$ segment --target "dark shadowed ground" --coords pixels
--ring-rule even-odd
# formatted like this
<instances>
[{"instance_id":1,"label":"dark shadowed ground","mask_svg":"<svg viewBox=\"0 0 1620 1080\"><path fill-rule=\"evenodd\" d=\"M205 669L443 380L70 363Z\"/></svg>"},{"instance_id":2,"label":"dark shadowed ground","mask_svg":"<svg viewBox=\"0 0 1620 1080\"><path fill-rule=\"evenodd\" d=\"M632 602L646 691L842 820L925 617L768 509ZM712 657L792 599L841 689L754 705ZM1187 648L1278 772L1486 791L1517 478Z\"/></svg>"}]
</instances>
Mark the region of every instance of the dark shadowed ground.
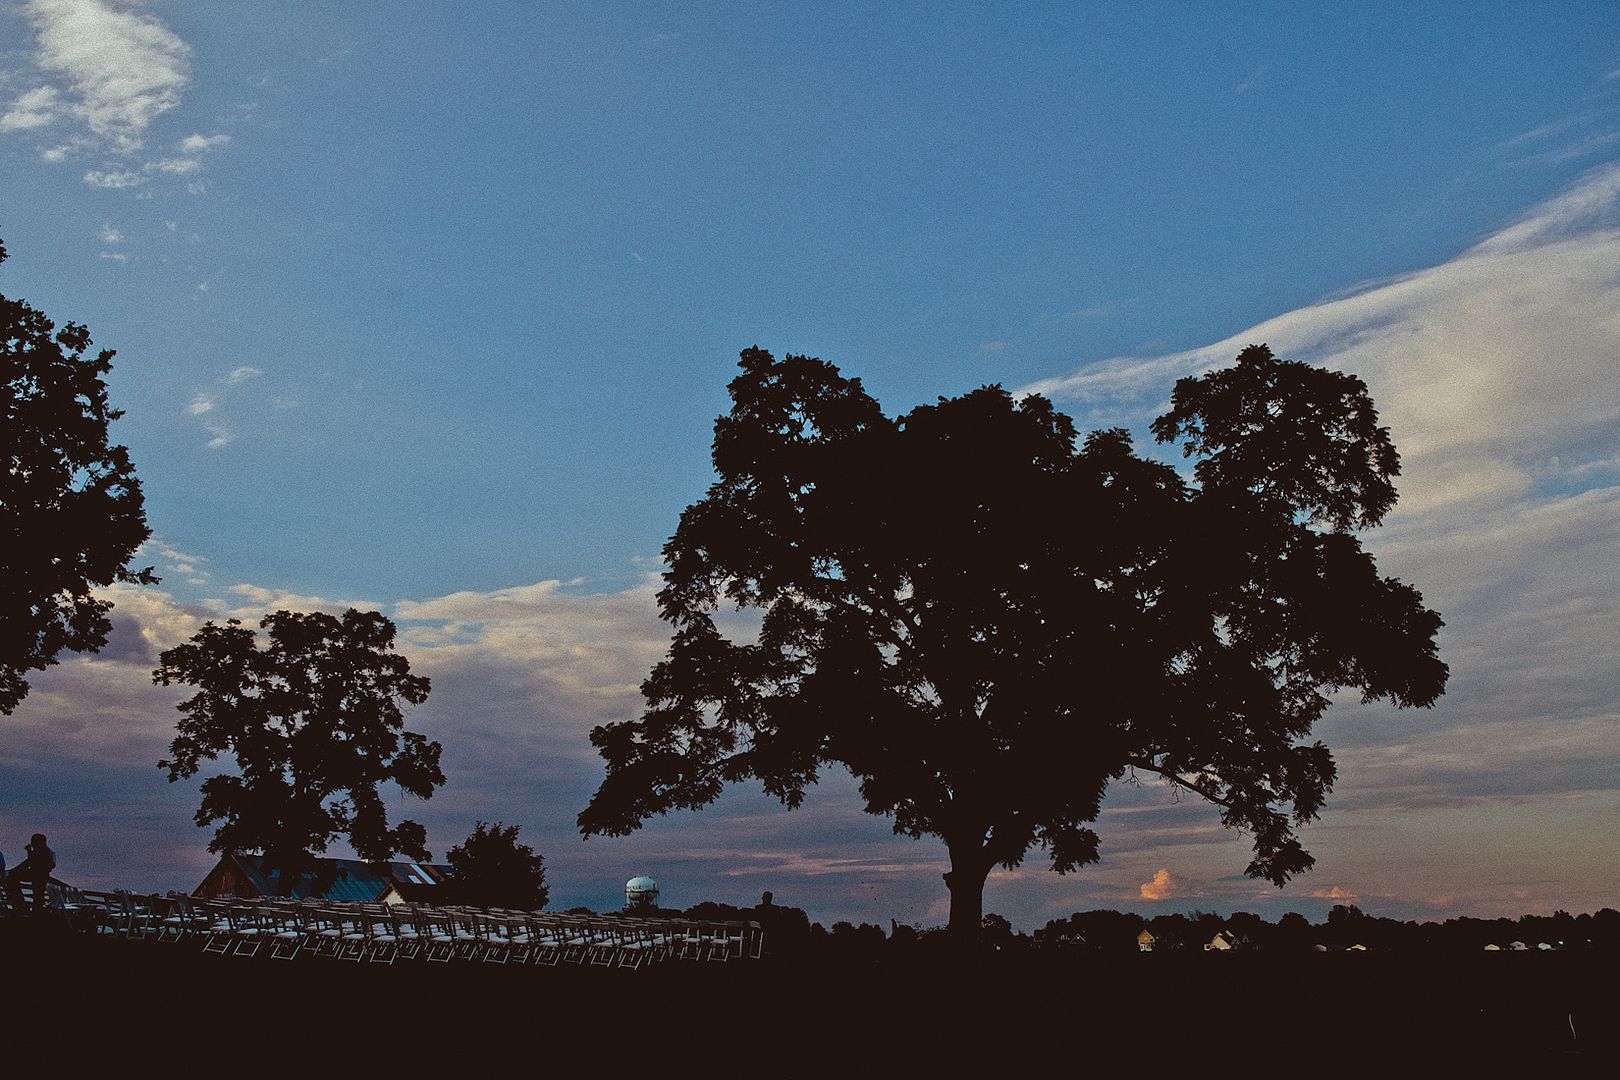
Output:
<instances>
[{"instance_id":1,"label":"dark shadowed ground","mask_svg":"<svg viewBox=\"0 0 1620 1080\"><path fill-rule=\"evenodd\" d=\"M65 1076L100 1069L294 1077L367 1073L414 1075L451 1068L466 1075L579 1075L583 1066L611 1075L914 1075L922 1068L947 1075L1036 1068L1086 1074L1101 1064L1175 1075L1492 1075L1605 1075L1620 1056L1620 987L1615 958L1598 952L1424 956L1337 954L1030 955L957 967L941 955L916 954L869 962L812 959L721 965L668 964L641 972L464 964L357 965L312 957L291 962L201 954L194 946L100 939L0 922L0 1030L7 1073L38 1062Z\"/></svg>"}]
</instances>

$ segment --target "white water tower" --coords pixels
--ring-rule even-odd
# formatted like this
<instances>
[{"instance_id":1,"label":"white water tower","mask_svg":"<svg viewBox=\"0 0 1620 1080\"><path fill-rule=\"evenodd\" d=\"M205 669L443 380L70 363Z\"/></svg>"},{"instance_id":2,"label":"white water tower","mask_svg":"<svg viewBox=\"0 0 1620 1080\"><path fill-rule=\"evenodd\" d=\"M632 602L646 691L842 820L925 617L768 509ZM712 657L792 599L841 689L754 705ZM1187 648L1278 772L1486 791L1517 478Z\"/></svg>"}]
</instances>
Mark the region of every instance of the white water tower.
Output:
<instances>
[{"instance_id":1,"label":"white water tower","mask_svg":"<svg viewBox=\"0 0 1620 1080\"><path fill-rule=\"evenodd\" d=\"M625 909L651 908L655 906L659 891L657 883L650 876L638 875L627 881L625 888Z\"/></svg>"}]
</instances>

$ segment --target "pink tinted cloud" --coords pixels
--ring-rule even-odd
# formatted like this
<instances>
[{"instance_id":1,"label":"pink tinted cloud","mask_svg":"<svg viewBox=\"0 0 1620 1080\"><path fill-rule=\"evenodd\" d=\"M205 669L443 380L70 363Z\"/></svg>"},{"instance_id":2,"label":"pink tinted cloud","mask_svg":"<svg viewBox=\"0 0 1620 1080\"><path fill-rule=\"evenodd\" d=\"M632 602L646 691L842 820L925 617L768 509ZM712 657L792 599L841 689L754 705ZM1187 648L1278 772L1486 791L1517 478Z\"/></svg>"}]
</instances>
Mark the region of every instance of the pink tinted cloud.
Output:
<instances>
[{"instance_id":1,"label":"pink tinted cloud","mask_svg":"<svg viewBox=\"0 0 1620 1080\"><path fill-rule=\"evenodd\" d=\"M1139 895L1141 899L1149 901L1162 901L1175 895L1178 890L1178 884L1167 869L1160 868L1154 875L1151 881L1139 885Z\"/></svg>"}]
</instances>

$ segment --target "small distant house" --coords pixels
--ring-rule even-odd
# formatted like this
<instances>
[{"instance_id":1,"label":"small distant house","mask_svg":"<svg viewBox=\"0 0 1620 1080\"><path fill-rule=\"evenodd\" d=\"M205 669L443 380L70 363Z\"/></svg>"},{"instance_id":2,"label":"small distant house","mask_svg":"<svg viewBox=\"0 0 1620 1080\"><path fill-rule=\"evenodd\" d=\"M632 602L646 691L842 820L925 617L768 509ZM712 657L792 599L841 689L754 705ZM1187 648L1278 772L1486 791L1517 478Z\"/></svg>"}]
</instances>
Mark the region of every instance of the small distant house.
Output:
<instances>
[{"instance_id":1,"label":"small distant house","mask_svg":"<svg viewBox=\"0 0 1620 1080\"><path fill-rule=\"evenodd\" d=\"M1364 952L1368 951L1368 947L1363 944L1356 943L1347 947L1346 951L1357 952Z\"/></svg>"},{"instance_id":2,"label":"small distant house","mask_svg":"<svg viewBox=\"0 0 1620 1080\"><path fill-rule=\"evenodd\" d=\"M1087 942L1084 934L1065 924L1059 927L1037 930L1034 935L1037 943L1045 946L1062 949L1081 949L1086 947Z\"/></svg>"},{"instance_id":3,"label":"small distant house","mask_svg":"<svg viewBox=\"0 0 1620 1080\"><path fill-rule=\"evenodd\" d=\"M1215 934L1213 938L1203 946L1204 951L1209 952L1213 951L1218 952L1230 951L1235 943L1235 938L1225 929Z\"/></svg>"},{"instance_id":4,"label":"small distant house","mask_svg":"<svg viewBox=\"0 0 1620 1080\"><path fill-rule=\"evenodd\" d=\"M191 894L199 898L230 896L245 898L286 895L292 897L396 904L406 902L432 903L451 870L447 865L405 861L371 862L360 860L324 858L314 859L314 868L300 875L285 889L278 873L266 870L263 856L227 853Z\"/></svg>"},{"instance_id":5,"label":"small distant house","mask_svg":"<svg viewBox=\"0 0 1620 1080\"><path fill-rule=\"evenodd\" d=\"M1489 943L1484 946L1484 951L1502 951L1501 947L1494 943Z\"/></svg>"},{"instance_id":6,"label":"small distant house","mask_svg":"<svg viewBox=\"0 0 1620 1080\"><path fill-rule=\"evenodd\" d=\"M1517 940L1511 942L1506 948L1510 951L1527 951L1529 947L1525 942Z\"/></svg>"},{"instance_id":7,"label":"small distant house","mask_svg":"<svg viewBox=\"0 0 1620 1080\"><path fill-rule=\"evenodd\" d=\"M1555 949L1555 946L1547 942L1542 942L1537 944L1536 948L1541 951L1551 951Z\"/></svg>"},{"instance_id":8,"label":"small distant house","mask_svg":"<svg viewBox=\"0 0 1620 1080\"><path fill-rule=\"evenodd\" d=\"M1155 940L1154 936L1147 930L1143 929L1136 938L1138 949L1142 952L1150 952L1154 950Z\"/></svg>"}]
</instances>

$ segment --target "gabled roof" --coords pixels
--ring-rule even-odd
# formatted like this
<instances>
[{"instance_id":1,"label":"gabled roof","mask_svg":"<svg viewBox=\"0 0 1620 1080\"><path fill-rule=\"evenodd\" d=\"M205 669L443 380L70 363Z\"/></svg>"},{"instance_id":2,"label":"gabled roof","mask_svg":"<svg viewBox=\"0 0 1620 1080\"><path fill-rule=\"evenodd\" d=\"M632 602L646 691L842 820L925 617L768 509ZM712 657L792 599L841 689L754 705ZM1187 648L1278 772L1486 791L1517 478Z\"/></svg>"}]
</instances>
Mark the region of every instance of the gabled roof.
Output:
<instances>
[{"instance_id":1,"label":"gabled roof","mask_svg":"<svg viewBox=\"0 0 1620 1080\"><path fill-rule=\"evenodd\" d=\"M431 886L441 884L449 874L449 866L405 861L376 862L348 859L314 858L314 869L298 876L289 889L283 889L279 873L266 870L264 857L260 855L226 854L195 891L193 895L206 896L226 894L272 896L285 894L294 897L368 902L378 900L392 886L403 886L402 892L414 886Z\"/></svg>"}]
</instances>

